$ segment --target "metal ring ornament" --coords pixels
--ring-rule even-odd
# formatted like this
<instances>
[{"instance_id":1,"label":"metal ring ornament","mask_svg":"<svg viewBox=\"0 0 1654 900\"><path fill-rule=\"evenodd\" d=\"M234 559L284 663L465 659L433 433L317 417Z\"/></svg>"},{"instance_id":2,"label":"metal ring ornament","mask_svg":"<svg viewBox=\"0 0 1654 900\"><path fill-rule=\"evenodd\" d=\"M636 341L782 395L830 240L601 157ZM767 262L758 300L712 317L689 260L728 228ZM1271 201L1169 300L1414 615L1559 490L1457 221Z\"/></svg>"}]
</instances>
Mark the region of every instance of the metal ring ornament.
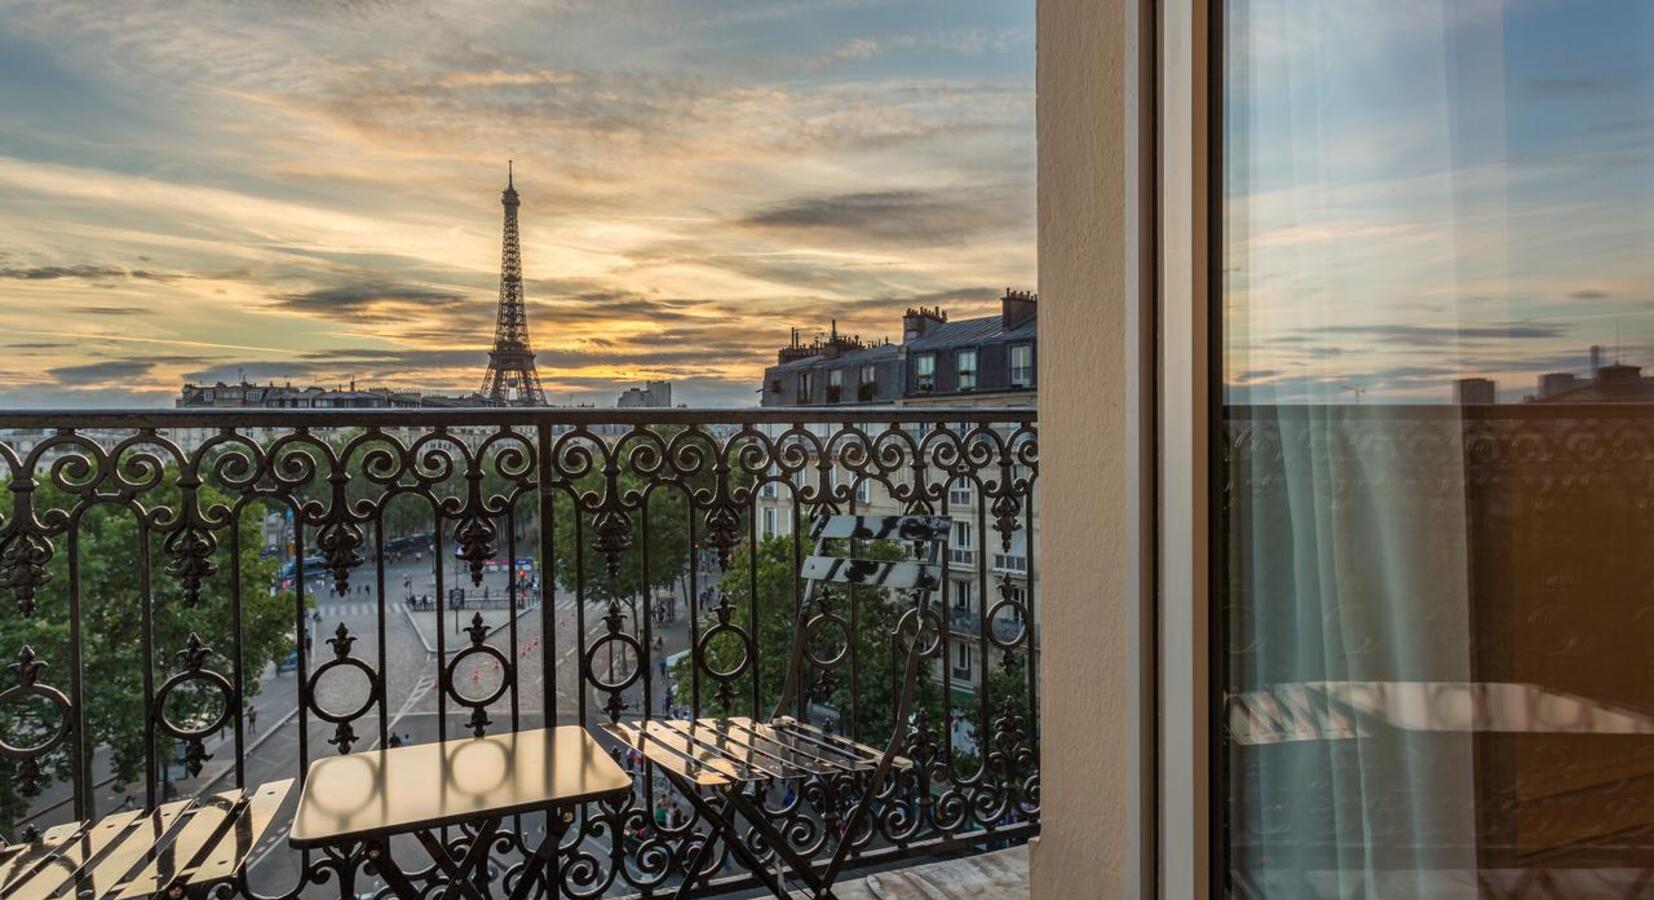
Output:
<instances>
[{"instance_id":1,"label":"metal ring ornament","mask_svg":"<svg viewBox=\"0 0 1654 900\"><path fill-rule=\"evenodd\" d=\"M804 654L807 660L817 668L826 669L835 668L845 660L849 652L851 639L849 624L845 618L836 612L821 612L806 621ZM810 642L816 637L817 627L827 623L838 630L839 646L836 653L827 658L818 657Z\"/></svg>"},{"instance_id":2,"label":"metal ring ornament","mask_svg":"<svg viewBox=\"0 0 1654 900\"><path fill-rule=\"evenodd\" d=\"M703 672L722 682L733 680L748 671L753 655L753 642L751 637L745 630L730 622L718 622L705 630L695 641L695 655L699 661ZM719 670L711 663L708 652L712 639L726 633L736 635L740 642L742 650L742 658L734 667L726 670Z\"/></svg>"},{"instance_id":3,"label":"metal ring ornament","mask_svg":"<svg viewBox=\"0 0 1654 900\"><path fill-rule=\"evenodd\" d=\"M512 663L501 651L491 645L483 643L470 646L461 650L452 657L445 669L444 677L446 693L457 702L470 708L479 708L491 705L502 697L514 682ZM459 664L467 658L474 655L482 655L493 659L500 664L502 675L500 682L490 694L482 698L470 698L463 695L456 686L458 681L455 677Z\"/></svg>"},{"instance_id":4,"label":"metal ring ornament","mask_svg":"<svg viewBox=\"0 0 1654 900\"><path fill-rule=\"evenodd\" d=\"M917 648L921 658L934 656L941 648L943 624L939 615L933 608L924 612L925 624L934 628L934 635L928 644L921 642ZM909 628L913 627L920 614L919 609L908 609L898 620L893 637L905 641ZM920 632L921 638L924 632L921 626Z\"/></svg>"},{"instance_id":5,"label":"metal ring ornament","mask_svg":"<svg viewBox=\"0 0 1654 900\"><path fill-rule=\"evenodd\" d=\"M331 724L351 722L365 715L379 698L383 686L376 670L354 655L330 659L314 669L306 682L306 688L310 701L309 706L318 717ZM350 668L361 672L368 680L370 691L359 707L348 713L335 713L326 709L318 698L317 688L322 677L328 672L341 667Z\"/></svg>"},{"instance_id":6,"label":"metal ring ornament","mask_svg":"<svg viewBox=\"0 0 1654 900\"><path fill-rule=\"evenodd\" d=\"M623 632L615 632L601 635L589 646L582 660L586 677L593 686L603 691L614 692L622 691L638 681L642 674L642 644L634 635ZM604 681L597 673L595 661L598 651L611 643L619 643L625 648L633 651L633 658L639 662L632 667L631 673L622 680L615 682Z\"/></svg>"},{"instance_id":7,"label":"metal ring ornament","mask_svg":"<svg viewBox=\"0 0 1654 900\"><path fill-rule=\"evenodd\" d=\"M994 646L1002 650L1010 651L1023 644L1028 635L1027 617L1028 611L1024 603L1008 598L1001 598L990 607L986 616L987 637ZM996 617L1001 610L1011 608L1021 612L1022 620L1015 623L1017 627L1016 632L1010 637L1001 640L994 626Z\"/></svg>"},{"instance_id":8,"label":"metal ring ornament","mask_svg":"<svg viewBox=\"0 0 1654 900\"><path fill-rule=\"evenodd\" d=\"M180 672L168 678L155 693L152 710L158 723L171 735L186 740L198 740L215 733L229 721L236 704L235 690L229 679L217 672L209 669L193 669ZM183 729L166 716L166 702L173 691L187 682L205 682L218 690L223 700L223 707L209 723L198 729Z\"/></svg>"},{"instance_id":9,"label":"metal ring ornament","mask_svg":"<svg viewBox=\"0 0 1654 900\"><path fill-rule=\"evenodd\" d=\"M45 699L56 709L57 723L55 731L42 742L30 747L19 747L8 742L5 734L0 734L0 755L19 760L25 760L42 756L58 748L72 731L71 711L72 706L64 694L52 686L35 683L19 684L0 692L0 708L26 697L37 697Z\"/></svg>"}]
</instances>

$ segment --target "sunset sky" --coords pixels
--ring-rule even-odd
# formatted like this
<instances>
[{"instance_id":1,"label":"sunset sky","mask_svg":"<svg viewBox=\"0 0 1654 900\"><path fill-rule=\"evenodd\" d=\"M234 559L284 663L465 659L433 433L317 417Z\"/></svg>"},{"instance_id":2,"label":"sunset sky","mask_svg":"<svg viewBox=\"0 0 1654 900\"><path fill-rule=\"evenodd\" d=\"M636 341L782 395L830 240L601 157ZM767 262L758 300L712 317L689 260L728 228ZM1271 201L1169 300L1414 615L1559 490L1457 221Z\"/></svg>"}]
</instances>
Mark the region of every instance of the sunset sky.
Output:
<instances>
[{"instance_id":1,"label":"sunset sky","mask_svg":"<svg viewBox=\"0 0 1654 900\"><path fill-rule=\"evenodd\" d=\"M959 315L988 310L1004 286L1035 287L1032 0L408 0L0 2L0 406L170 404L183 380L344 381L468 393L480 384L495 313L505 159L516 159L531 333L552 399L611 405L620 388L645 377L674 379L677 399L695 405L753 404L761 370L794 327L895 335L904 305L937 302Z\"/></svg>"}]
</instances>

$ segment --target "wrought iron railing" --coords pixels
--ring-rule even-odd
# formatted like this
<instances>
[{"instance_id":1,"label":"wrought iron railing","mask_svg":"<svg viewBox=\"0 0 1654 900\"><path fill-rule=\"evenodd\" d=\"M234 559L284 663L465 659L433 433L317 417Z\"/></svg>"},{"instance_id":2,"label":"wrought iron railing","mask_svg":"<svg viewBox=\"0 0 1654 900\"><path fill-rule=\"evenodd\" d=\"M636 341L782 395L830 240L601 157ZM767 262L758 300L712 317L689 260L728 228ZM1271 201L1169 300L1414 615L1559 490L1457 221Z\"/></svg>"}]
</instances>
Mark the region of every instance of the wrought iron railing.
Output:
<instances>
[{"instance_id":1,"label":"wrought iron railing","mask_svg":"<svg viewBox=\"0 0 1654 900\"><path fill-rule=\"evenodd\" d=\"M941 512L967 519L988 548L1034 547L1038 453L1033 409L471 410L0 412L0 475L11 497L0 517L0 646L12 674L0 691L0 829L13 839L33 828L302 773L320 755L568 722L674 715L758 714L780 686L801 587L796 576L808 517L823 512ZM860 864L1023 840L1039 827L1037 577L1019 572L1014 589L978 552L971 567L948 576L976 582L978 629L933 607L928 671L906 751L916 767L889 781L869 827L846 836L839 817L846 784L772 785L761 806L800 854L823 861L846 839ZM706 831L641 759L619 757L636 771L635 795L622 807L588 807L569 836L555 888L568 897L659 895L676 886ZM796 711L866 741L889 737L897 623L907 599L862 591L825 600L809 618L811 689ZM259 852L235 892L249 897L354 896L379 889L360 856L292 852L279 840ZM496 845L504 875L540 822L524 815ZM979 684L959 686L947 659L958 641L976 644ZM720 848L707 895L755 885ZM951 506L949 486L969 482L973 504Z\"/></svg>"}]
</instances>

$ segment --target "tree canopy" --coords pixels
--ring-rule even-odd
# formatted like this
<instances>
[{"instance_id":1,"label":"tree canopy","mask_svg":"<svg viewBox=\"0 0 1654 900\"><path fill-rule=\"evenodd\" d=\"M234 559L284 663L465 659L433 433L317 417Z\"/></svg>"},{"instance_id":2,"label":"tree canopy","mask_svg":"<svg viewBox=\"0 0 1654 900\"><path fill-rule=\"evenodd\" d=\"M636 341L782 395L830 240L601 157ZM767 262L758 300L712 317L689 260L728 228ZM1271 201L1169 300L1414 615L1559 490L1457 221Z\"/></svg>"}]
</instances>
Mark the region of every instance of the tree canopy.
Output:
<instances>
[{"instance_id":1,"label":"tree canopy","mask_svg":"<svg viewBox=\"0 0 1654 900\"><path fill-rule=\"evenodd\" d=\"M89 748L107 748L107 772L120 790L143 779L145 762L144 621L139 575L144 567L139 525L134 512L113 503L101 503L87 510L76 527L85 728ZM175 561L165 548L166 535L146 532L152 601L150 641L155 686L180 669L192 633L212 652L202 665L230 677L235 640L231 607L230 535L226 529L215 534L219 547L210 558L217 570L201 578L198 596L193 602L178 576L167 570ZM257 694L259 672L295 646L293 595L271 591L276 561L260 558L262 506L244 508L238 526L241 591L241 648L247 696ZM66 538L60 535L47 570L50 578L36 590L37 608L27 617L12 609L0 616L0 646L10 656L26 645L45 666L37 678L68 694L70 681L69 557ZM10 833L38 794L16 761L0 758L0 832ZM5 732L13 742L32 746L56 729L57 711L46 703L8 704ZM178 724L209 722L224 706L217 691L177 690L168 701L167 718ZM67 744L50 753L41 768L42 781L72 778L72 754ZM170 471L162 484L144 494L145 506L179 506L176 472ZM36 508L74 508L77 499L48 484L37 487ZM203 508L231 499L205 486L199 492ZM162 738L157 747L158 760L173 758L173 741ZM93 776L106 773L102 761Z\"/></svg>"}]
</instances>

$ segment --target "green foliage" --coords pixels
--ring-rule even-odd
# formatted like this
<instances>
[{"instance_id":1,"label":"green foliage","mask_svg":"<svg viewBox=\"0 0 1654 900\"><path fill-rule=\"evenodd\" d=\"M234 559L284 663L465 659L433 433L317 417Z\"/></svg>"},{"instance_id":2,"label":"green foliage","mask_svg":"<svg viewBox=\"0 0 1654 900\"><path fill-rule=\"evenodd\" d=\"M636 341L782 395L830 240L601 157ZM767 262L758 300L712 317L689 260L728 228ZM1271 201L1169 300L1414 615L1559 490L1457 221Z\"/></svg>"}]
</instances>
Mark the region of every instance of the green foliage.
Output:
<instances>
[{"instance_id":1,"label":"green foliage","mask_svg":"<svg viewBox=\"0 0 1654 900\"><path fill-rule=\"evenodd\" d=\"M658 485L646 501L646 511L628 510L629 526L624 532L631 545L619 553L617 570L611 575L605 555L600 549L596 514L582 511L577 517L570 502L559 497L554 510L554 563L558 582L564 590L573 593L583 578L585 600L591 602L626 601L644 591L668 587L687 574L691 556L688 545L688 504L679 488ZM640 495L648 484L641 477L624 472L617 478L621 494L636 490ZM604 478L593 473L576 484L577 491L604 493ZM647 584L644 571L645 549L648 557Z\"/></svg>"},{"instance_id":2,"label":"green foliage","mask_svg":"<svg viewBox=\"0 0 1654 900\"><path fill-rule=\"evenodd\" d=\"M103 750L92 776L112 775L119 790L144 780L144 622L141 598L142 546L147 538L149 579L153 600L149 628L154 688L183 666L178 655L194 632L214 653L203 665L231 678L234 646L229 529L213 532L219 546L211 558L218 571L202 579L199 604L187 607L178 578L165 570L172 560L164 550L164 536L151 531L142 537L133 511L114 504L101 504L88 509L76 527L85 725L89 746ZM239 526L242 656L248 694L257 694L259 672L294 647L293 595L269 590L276 562L260 558L262 508L254 504L243 511ZM59 535L34 615L25 618L9 608L0 614L0 646L9 656L26 644L47 664L38 679L70 694L69 550L67 536ZM8 706L3 729L12 741L32 746L47 736L56 711L42 703ZM32 803L15 761L0 759L0 832L10 833ZM174 723L197 725L211 720L223 706L218 692L185 687L174 692L166 713ZM179 507L176 470L168 469L163 484L143 495L145 508ZM71 747L66 743L42 762L43 781L72 778ZM73 508L78 498L45 484L37 488L36 509ZM199 490L202 508L231 499L209 488ZM171 741L162 741L156 749L160 760L173 757ZM10 606L9 592L0 602Z\"/></svg>"},{"instance_id":3,"label":"green foliage","mask_svg":"<svg viewBox=\"0 0 1654 900\"><path fill-rule=\"evenodd\" d=\"M854 641L859 695L853 703L852 673L848 660L822 678L807 667L805 685L815 692L815 699L837 711L842 732L879 744L890 735L906 648L891 640L898 619L912 605L907 596L859 588L855 593ZM759 653L760 715L768 715L781 694L796 635L796 591L802 591L792 538L772 536L760 539L757 552L757 641ZM719 585L732 606L731 622L751 633L753 603L751 546L743 543ZM940 688L928 674L929 663L922 667L913 709L925 708L930 722L940 722L942 704ZM750 680L727 707L716 698L710 679L702 677L703 710L710 713L744 714L750 711ZM716 639L707 646L707 659L711 669L726 671L738 665L743 652L738 640ZM844 633L825 623L812 632L812 651L818 658L831 659L844 645ZM836 585L831 591L816 591L816 611L832 610L850 622L850 593ZM906 554L905 548L895 541L861 542L855 555L869 559L899 559ZM687 657L674 668L676 698L690 698L692 673ZM703 626L716 621L715 608L701 613Z\"/></svg>"}]
</instances>

